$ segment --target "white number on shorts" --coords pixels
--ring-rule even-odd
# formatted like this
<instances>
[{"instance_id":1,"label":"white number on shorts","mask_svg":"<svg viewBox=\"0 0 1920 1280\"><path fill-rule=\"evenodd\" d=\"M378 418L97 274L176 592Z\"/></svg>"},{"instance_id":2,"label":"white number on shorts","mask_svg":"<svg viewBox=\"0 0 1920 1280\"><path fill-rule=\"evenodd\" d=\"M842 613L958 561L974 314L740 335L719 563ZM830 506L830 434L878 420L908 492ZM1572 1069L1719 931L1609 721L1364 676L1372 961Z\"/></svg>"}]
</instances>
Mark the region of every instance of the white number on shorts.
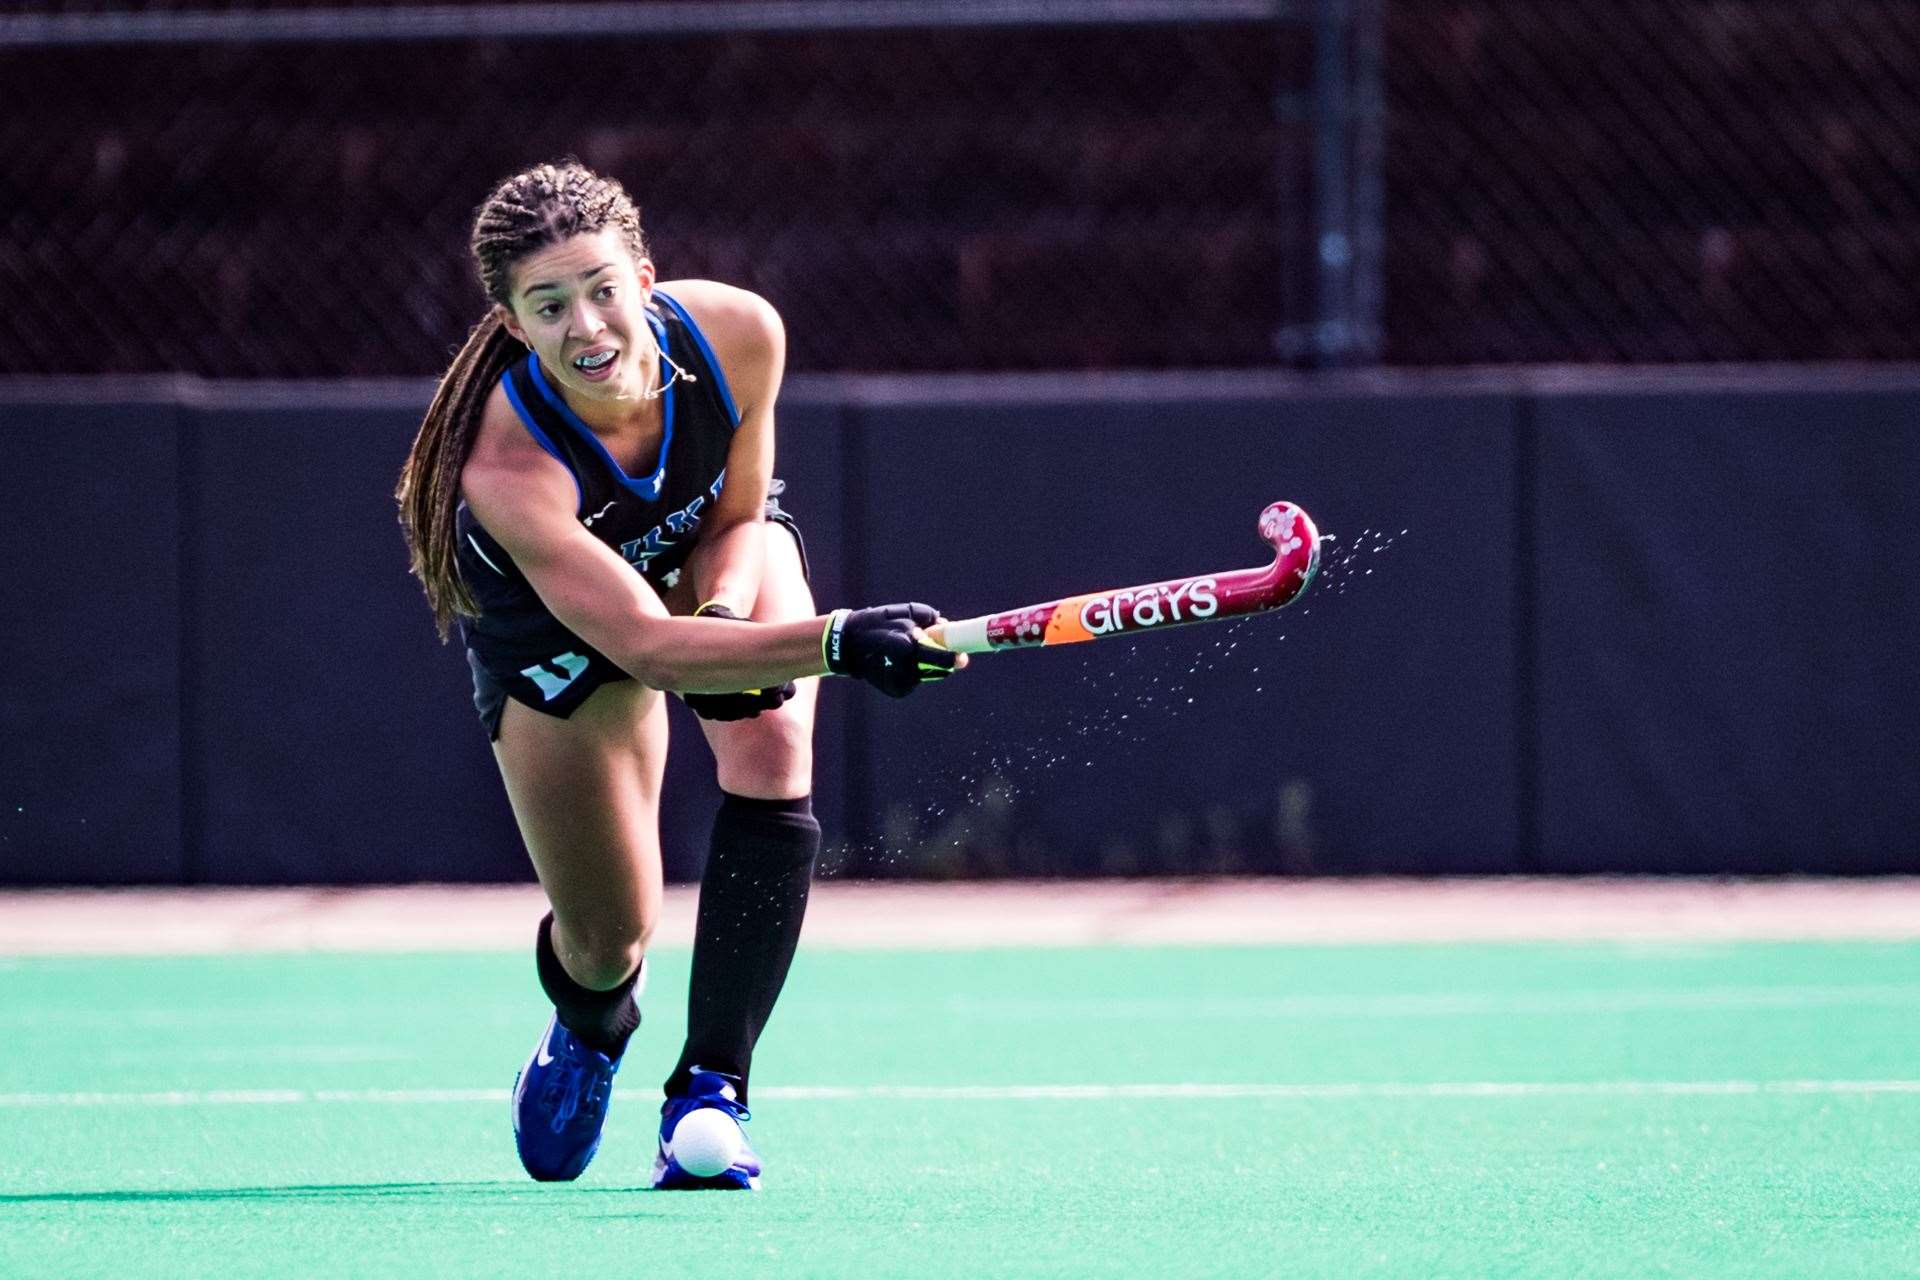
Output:
<instances>
[{"instance_id":1,"label":"white number on shorts","mask_svg":"<svg viewBox=\"0 0 1920 1280\"><path fill-rule=\"evenodd\" d=\"M521 673L538 685L543 695L543 700L550 701L562 693L585 672L590 661L581 655L570 652L558 656L546 664L537 664L524 669ZM547 666L557 666L566 673L564 678L549 670Z\"/></svg>"}]
</instances>

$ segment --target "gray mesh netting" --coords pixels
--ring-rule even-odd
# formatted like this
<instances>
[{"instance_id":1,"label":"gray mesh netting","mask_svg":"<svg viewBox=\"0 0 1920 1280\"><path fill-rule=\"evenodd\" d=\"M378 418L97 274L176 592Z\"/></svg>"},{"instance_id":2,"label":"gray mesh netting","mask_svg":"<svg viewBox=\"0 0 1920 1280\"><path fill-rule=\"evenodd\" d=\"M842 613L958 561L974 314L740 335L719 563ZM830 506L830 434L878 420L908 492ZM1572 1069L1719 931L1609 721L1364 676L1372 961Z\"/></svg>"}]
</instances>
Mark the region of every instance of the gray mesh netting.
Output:
<instances>
[{"instance_id":1,"label":"gray mesh netting","mask_svg":"<svg viewBox=\"0 0 1920 1280\"><path fill-rule=\"evenodd\" d=\"M0 372L182 371L235 377L434 373L482 305L463 256L467 217L492 181L530 162L571 153L626 180L642 204L664 273L721 277L765 292L787 315L799 370L902 370L1267 365L1303 356L1284 336L1312 323L1316 217L1311 22L571 39L0 46L0 288ZM1386 0L1383 148L1356 143L1350 167L1375 172L1385 201L1352 207L1380 242L1378 357L1392 363L1916 358L1920 333L1920 10L1908 0ZM42 3L24 11L77 12L114 6Z\"/></svg>"},{"instance_id":2,"label":"gray mesh netting","mask_svg":"<svg viewBox=\"0 0 1920 1280\"><path fill-rule=\"evenodd\" d=\"M1387 6L1388 147L1385 312L1388 358L1396 362L1659 361L1913 358L1920 353L1920 307L1911 283L1920 264L1920 7L1904 0L1613 0L1579 5L1546 0L1395 0Z\"/></svg>"},{"instance_id":3,"label":"gray mesh netting","mask_svg":"<svg viewBox=\"0 0 1920 1280\"><path fill-rule=\"evenodd\" d=\"M224 377L417 374L437 371L484 305L465 257L470 214L496 180L531 163L571 154L623 180L636 195L663 276L711 276L764 292L787 317L794 368L864 370L1242 364L1266 361L1279 314L1280 134L1269 102L1278 64L1305 59L1277 26L763 35L661 39L217 44L0 50L0 80L19 109L0 116L1 272L8 296L0 370L46 372L181 370Z\"/></svg>"}]
</instances>

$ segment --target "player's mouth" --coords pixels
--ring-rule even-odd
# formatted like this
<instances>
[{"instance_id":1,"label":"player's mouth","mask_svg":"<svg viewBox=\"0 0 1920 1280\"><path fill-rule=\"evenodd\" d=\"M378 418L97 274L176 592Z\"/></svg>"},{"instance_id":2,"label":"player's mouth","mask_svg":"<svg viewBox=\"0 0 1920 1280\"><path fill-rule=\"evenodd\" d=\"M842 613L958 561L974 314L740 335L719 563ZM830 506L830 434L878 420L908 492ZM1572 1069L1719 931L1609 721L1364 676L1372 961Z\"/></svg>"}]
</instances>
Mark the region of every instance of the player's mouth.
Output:
<instances>
[{"instance_id":1,"label":"player's mouth","mask_svg":"<svg viewBox=\"0 0 1920 1280\"><path fill-rule=\"evenodd\" d=\"M571 363L577 374L586 381L593 382L605 381L612 376L619 353L615 348L596 348L574 357Z\"/></svg>"}]
</instances>

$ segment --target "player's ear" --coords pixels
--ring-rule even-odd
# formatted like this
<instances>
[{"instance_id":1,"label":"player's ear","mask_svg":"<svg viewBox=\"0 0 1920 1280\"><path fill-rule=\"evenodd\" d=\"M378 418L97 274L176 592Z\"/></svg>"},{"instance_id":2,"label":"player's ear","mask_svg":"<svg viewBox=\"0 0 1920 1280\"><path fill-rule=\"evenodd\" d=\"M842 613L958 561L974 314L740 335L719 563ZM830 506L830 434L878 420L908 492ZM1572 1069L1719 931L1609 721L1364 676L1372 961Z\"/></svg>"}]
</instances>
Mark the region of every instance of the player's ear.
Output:
<instances>
[{"instance_id":1,"label":"player's ear","mask_svg":"<svg viewBox=\"0 0 1920 1280\"><path fill-rule=\"evenodd\" d=\"M650 295L656 283L656 269L650 258L640 257L634 263L635 275L640 287L643 302L650 301Z\"/></svg>"},{"instance_id":2,"label":"player's ear","mask_svg":"<svg viewBox=\"0 0 1920 1280\"><path fill-rule=\"evenodd\" d=\"M516 340L531 347L524 330L510 308L496 303L494 309L501 322L503 328Z\"/></svg>"}]
</instances>

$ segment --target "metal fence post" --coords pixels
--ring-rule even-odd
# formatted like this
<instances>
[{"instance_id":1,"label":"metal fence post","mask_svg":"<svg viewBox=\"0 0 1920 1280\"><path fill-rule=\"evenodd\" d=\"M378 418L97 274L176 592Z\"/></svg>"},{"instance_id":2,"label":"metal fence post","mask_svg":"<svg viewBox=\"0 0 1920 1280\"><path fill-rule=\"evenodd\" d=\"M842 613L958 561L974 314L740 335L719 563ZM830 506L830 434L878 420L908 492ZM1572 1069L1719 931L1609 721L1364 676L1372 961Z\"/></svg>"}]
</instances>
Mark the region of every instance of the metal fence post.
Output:
<instances>
[{"instance_id":1,"label":"metal fence post","mask_svg":"<svg viewBox=\"0 0 1920 1280\"><path fill-rule=\"evenodd\" d=\"M1313 137L1314 277L1316 285L1310 362L1323 366L1350 363L1352 347L1352 271L1354 251L1350 181L1351 122L1347 36L1349 0L1316 0L1313 37Z\"/></svg>"},{"instance_id":2,"label":"metal fence post","mask_svg":"<svg viewBox=\"0 0 1920 1280\"><path fill-rule=\"evenodd\" d=\"M1380 344L1382 178L1380 16L1378 0L1317 0L1314 15L1312 93L1313 104L1314 258L1315 297L1309 360L1319 366L1349 365L1377 360Z\"/></svg>"}]
</instances>

